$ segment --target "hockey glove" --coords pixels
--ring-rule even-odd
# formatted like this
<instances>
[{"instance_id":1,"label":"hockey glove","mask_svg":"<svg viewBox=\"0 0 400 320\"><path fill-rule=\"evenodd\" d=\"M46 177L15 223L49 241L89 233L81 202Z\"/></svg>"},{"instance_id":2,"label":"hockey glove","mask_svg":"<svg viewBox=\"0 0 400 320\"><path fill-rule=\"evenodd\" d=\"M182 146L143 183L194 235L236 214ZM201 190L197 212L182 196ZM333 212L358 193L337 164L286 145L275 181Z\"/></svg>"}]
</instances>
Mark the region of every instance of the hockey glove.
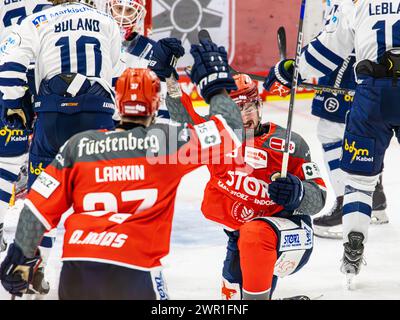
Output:
<instances>
[{"instance_id":1,"label":"hockey glove","mask_svg":"<svg viewBox=\"0 0 400 320\"><path fill-rule=\"evenodd\" d=\"M5 125L11 128L16 129L23 129L27 128L27 118L23 109L10 109L3 107L2 110L1 119Z\"/></svg>"},{"instance_id":2,"label":"hockey glove","mask_svg":"<svg viewBox=\"0 0 400 320\"><path fill-rule=\"evenodd\" d=\"M26 258L23 253L19 246L14 243L10 245L10 246L6 256L0 267L0 276L1 282L4 288L10 293L18 296L22 296L22 294L27 292L29 285L33 278L34 273L38 266L41 261L40 255L38 255L33 258Z\"/></svg>"},{"instance_id":3,"label":"hockey glove","mask_svg":"<svg viewBox=\"0 0 400 320\"><path fill-rule=\"evenodd\" d=\"M296 176L288 173L286 178L278 178L270 184L268 190L270 198L276 203L283 206L287 210L293 210L297 209L300 205L304 195L304 188L302 183L300 179Z\"/></svg>"},{"instance_id":4,"label":"hockey glove","mask_svg":"<svg viewBox=\"0 0 400 320\"><path fill-rule=\"evenodd\" d=\"M181 41L175 38L165 38L158 41L154 46L151 53L150 57L149 68L155 72L161 81L165 81L165 79L170 77L173 74L177 80L179 76L175 69L178 59L185 54L185 50L182 45Z\"/></svg>"},{"instance_id":5,"label":"hockey glove","mask_svg":"<svg viewBox=\"0 0 400 320\"><path fill-rule=\"evenodd\" d=\"M201 40L199 45L191 45L191 53L194 59L194 64L191 70L190 76L193 83L197 85L201 95L208 104L212 96L224 89L229 92L237 89L235 82L229 70L229 66L227 57L227 53L224 47L219 47L209 40Z\"/></svg>"},{"instance_id":6,"label":"hockey glove","mask_svg":"<svg viewBox=\"0 0 400 320\"><path fill-rule=\"evenodd\" d=\"M293 67L295 61L291 59L287 59L278 62L275 66L270 69L269 73L264 82L263 86L269 93L273 94L277 94L282 97L287 96L290 92L292 84L294 68Z\"/></svg>"}]
</instances>

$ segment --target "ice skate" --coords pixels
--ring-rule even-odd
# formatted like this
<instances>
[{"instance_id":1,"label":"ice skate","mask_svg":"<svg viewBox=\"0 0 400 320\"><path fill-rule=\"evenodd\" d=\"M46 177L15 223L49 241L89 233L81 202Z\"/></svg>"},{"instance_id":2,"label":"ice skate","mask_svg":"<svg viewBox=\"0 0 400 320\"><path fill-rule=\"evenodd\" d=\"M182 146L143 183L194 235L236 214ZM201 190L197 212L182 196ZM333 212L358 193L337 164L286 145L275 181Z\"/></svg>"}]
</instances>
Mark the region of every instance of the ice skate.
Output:
<instances>
[{"instance_id":1,"label":"ice skate","mask_svg":"<svg viewBox=\"0 0 400 320\"><path fill-rule=\"evenodd\" d=\"M333 207L330 212L325 215L318 217L313 220L314 230L314 234L319 237L323 238L338 239L342 239L342 218L343 196L339 196L341 197L337 197L336 201ZM380 178L378 183L373 194L373 199L371 220L371 224L385 224L389 222L389 220L385 210L387 206L385 193L384 192L382 182L382 178Z\"/></svg>"},{"instance_id":2,"label":"ice skate","mask_svg":"<svg viewBox=\"0 0 400 320\"><path fill-rule=\"evenodd\" d=\"M319 237L324 238L338 239L342 239L342 214L343 200L343 196L339 196L341 197L337 197L336 201L333 207L330 212L325 215L318 217L313 220L313 224L314 234Z\"/></svg>"},{"instance_id":3,"label":"ice skate","mask_svg":"<svg viewBox=\"0 0 400 320\"><path fill-rule=\"evenodd\" d=\"M37 271L35 273L33 277L32 283L31 283L26 295L26 299L29 300L40 300L44 299L44 296L49 293L50 289L50 287L49 282L45 280L44 273L44 269L43 267L39 267Z\"/></svg>"},{"instance_id":4,"label":"ice skate","mask_svg":"<svg viewBox=\"0 0 400 320\"><path fill-rule=\"evenodd\" d=\"M373 196L373 204L371 220L371 224L385 224L389 222L389 219L385 211L387 207L386 198L383 188L382 182L382 178L380 177L374 193Z\"/></svg>"},{"instance_id":5,"label":"ice skate","mask_svg":"<svg viewBox=\"0 0 400 320\"><path fill-rule=\"evenodd\" d=\"M346 285L347 289L352 290L354 289L354 277L359 274L360 270L362 264L366 264L363 258L364 246L363 244L364 236L362 233L353 231L349 233L348 237L349 241L344 244L344 253L340 270L346 275Z\"/></svg>"}]
</instances>

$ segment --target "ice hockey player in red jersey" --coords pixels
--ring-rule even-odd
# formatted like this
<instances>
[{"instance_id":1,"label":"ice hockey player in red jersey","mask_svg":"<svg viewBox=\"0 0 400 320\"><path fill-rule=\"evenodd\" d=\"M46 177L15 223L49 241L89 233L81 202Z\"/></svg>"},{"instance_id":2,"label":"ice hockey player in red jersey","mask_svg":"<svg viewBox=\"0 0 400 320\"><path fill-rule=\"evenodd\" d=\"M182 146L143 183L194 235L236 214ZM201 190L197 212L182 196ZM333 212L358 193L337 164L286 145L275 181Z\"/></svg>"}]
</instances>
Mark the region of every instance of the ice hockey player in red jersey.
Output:
<instances>
[{"instance_id":1,"label":"ice hockey player in red jersey","mask_svg":"<svg viewBox=\"0 0 400 320\"><path fill-rule=\"evenodd\" d=\"M290 155L287 179L280 178L272 181L272 174L280 172L285 138L285 129L273 123L261 123L261 99L256 85L246 74L235 75L237 90L231 92L230 96L239 106L246 131L246 141L241 148L226 157L232 161L224 160L224 164L208 166L211 176L206 188L202 205L202 211L205 217L222 225L229 238L223 272L222 294L224 299L270 299L277 282L277 278L289 275L297 271L307 263L313 247L313 234L310 216L316 214L324 207L326 195L325 186L316 164L312 162L308 145L299 134L293 133L290 145ZM167 97L171 118L179 122L200 123L205 120L196 114L188 98L174 99Z\"/></svg>"},{"instance_id":2,"label":"ice hockey player in red jersey","mask_svg":"<svg viewBox=\"0 0 400 320\"><path fill-rule=\"evenodd\" d=\"M73 213L66 219L62 258L63 262L59 285L59 299L168 299L161 270L160 259L168 254L176 190L183 175L210 161L220 161L225 153L229 153L240 146L243 127L239 110L226 91L236 87L231 75L216 82L209 81L202 88L210 103L210 121L189 128L170 124L154 123L154 117L160 102L160 82L154 73L147 69L127 69L119 79L116 86L118 106L122 120L116 131L88 131L75 135L63 146L53 162L39 175L26 199L17 228L15 240L0 268L0 278L5 289L12 294L21 295L29 288L40 257L37 247L44 232L57 226L63 213L72 207ZM193 68L200 70L192 80L198 83L209 76L208 70L228 69L225 51L215 51L208 41L192 47L195 63Z\"/></svg>"}]
</instances>

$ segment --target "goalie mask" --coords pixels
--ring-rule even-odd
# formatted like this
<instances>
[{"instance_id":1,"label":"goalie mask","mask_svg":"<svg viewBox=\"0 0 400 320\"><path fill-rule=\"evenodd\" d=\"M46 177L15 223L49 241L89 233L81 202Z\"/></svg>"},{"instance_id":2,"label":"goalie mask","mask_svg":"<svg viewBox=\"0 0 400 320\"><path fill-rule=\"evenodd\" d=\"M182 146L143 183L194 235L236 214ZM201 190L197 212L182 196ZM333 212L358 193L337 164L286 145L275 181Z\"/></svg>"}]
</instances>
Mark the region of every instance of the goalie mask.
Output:
<instances>
[{"instance_id":1,"label":"goalie mask","mask_svg":"<svg viewBox=\"0 0 400 320\"><path fill-rule=\"evenodd\" d=\"M118 79L115 87L117 104L119 112L122 117L139 117L154 116L160 105L160 81L156 74L149 69L135 68L127 68Z\"/></svg>"},{"instance_id":2,"label":"goalie mask","mask_svg":"<svg viewBox=\"0 0 400 320\"><path fill-rule=\"evenodd\" d=\"M230 92L230 96L232 99L238 106L241 112L244 126L245 129L251 129L255 130L259 125L261 120L261 108L262 104L257 85L248 75L244 74L238 74L233 77L238 89Z\"/></svg>"},{"instance_id":3,"label":"goalie mask","mask_svg":"<svg viewBox=\"0 0 400 320\"><path fill-rule=\"evenodd\" d=\"M142 24L146 14L146 12L144 0L109 0L108 3L109 10L111 14L120 26L121 29L130 29L137 32Z\"/></svg>"}]
</instances>

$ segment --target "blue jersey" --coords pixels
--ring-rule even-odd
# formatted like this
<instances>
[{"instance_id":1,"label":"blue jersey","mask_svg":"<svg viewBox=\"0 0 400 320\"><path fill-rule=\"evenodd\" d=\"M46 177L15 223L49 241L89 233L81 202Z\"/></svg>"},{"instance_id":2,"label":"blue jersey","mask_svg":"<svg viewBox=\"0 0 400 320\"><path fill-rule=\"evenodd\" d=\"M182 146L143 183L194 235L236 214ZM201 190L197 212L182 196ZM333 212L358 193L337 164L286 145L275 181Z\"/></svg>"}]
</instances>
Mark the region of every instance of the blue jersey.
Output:
<instances>
[{"instance_id":1,"label":"blue jersey","mask_svg":"<svg viewBox=\"0 0 400 320\"><path fill-rule=\"evenodd\" d=\"M345 123L345 117L348 110L350 109L354 96L328 93L317 91L312 103L312 114L321 118L331 121L341 123ZM319 79L318 83L321 85L325 85L340 88L355 89L356 84L355 79L354 70L355 56L349 56L336 70L326 76Z\"/></svg>"}]
</instances>

